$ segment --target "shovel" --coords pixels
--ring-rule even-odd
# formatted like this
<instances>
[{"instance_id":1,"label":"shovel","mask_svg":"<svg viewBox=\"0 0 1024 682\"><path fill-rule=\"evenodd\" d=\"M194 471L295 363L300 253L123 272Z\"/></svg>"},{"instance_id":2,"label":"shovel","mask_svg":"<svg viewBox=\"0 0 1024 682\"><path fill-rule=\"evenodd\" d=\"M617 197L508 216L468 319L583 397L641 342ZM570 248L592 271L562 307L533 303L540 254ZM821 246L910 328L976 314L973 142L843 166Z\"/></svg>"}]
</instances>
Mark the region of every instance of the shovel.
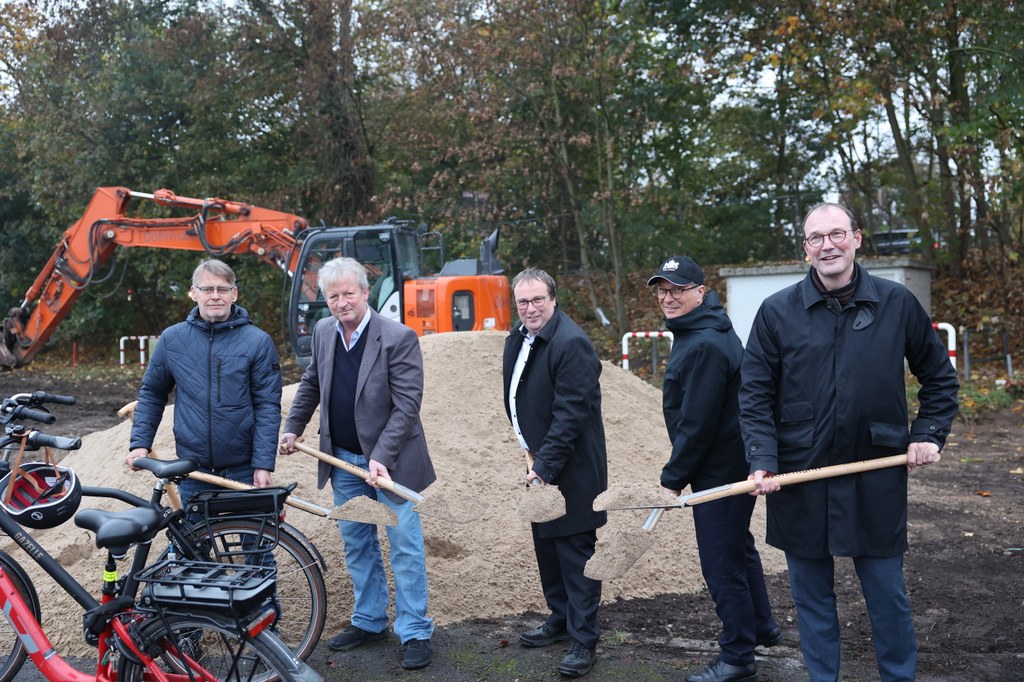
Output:
<instances>
[{"instance_id":1,"label":"shovel","mask_svg":"<svg viewBox=\"0 0 1024 682\"><path fill-rule=\"evenodd\" d=\"M520 517L532 523L542 523L560 518L566 514L565 500L557 486L545 484L539 477L531 480L530 485L525 494L520 498L518 509ZM529 451L524 450L528 472L533 469L534 461Z\"/></svg>"},{"instance_id":2,"label":"shovel","mask_svg":"<svg viewBox=\"0 0 1024 682\"><path fill-rule=\"evenodd\" d=\"M594 554L585 566L584 575L594 580L607 580L620 577L655 543L654 529L666 509L687 507L731 496L750 493L757 489L756 483L750 479L680 496L664 504L644 504L634 505L615 503L604 505L594 504L595 511L611 510L646 509L650 511L639 533L624 531L599 540ZM891 456L775 475L772 480L783 486L835 477L907 464L907 454Z\"/></svg>"},{"instance_id":3,"label":"shovel","mask_svg":"<svg viewBox=\"0 0 1024 682\"><path fill-rule=\"evenodd\" d=\"M378 477L377 485L415 504L414 510L419 513L436 516L454 523L468 523L476 519L483 513L484 507L480 505L467 504L451 505L443 498L434 497L428 498L396 482ZM297 441L293 446L297 450L366 480L370 479L370 472L331 455L327 454Z\"/></svg>"},{"instance_id":4,"label":"shovel","mask_svg":"<svg viewBox=\"0 0 1024 682\"><path fill-rule=\"evenodd\" d=\"M383 509L353 508L345 508L346 504L331 510L294 496L290 496L285 500L285 504L315 515L334 520L347 520L393 526L397 524L397 518L391 510L384 505L380 505ZM189 478L235 490L245 490L254 489L254 486L204 472L194 471L189 474ZM164 489L172 508L181 509L182 505L176 487L169 483ZM138 401L132 401L118 410L118 416L132 420ZM150 451L150 457L158 457L157 453Z\"/></svg>"},{"instance_id":5,"label":"shovel","mask_svg":"<svg viewBox=\"0 0 1024 682\"><path fill-rule=\"evenodd\" d=\"M172 483L168 483L165 487L165 492L172 508L177 509L182 509L181 501L177 490L177 486ZM119 417L126 418L131 422L133 421L134 411L139 401L135 400L125 405L116 412ZM149 454L149 457L160 458L152 449Z\"/></svg>"},{"instance_id":6,"label":"shovel","mask_svg":"<svg viewBox=\"0 0 1024 682\"><path fill-rule=\"evenodd\" d=\"M393 526L397 524L397 518L391 510L384 505L380 505L384 510L371 509L359 509L347 510L344 505L331 510L311 502L290 495L285 501L287 505L297 508L312 514L334 520L346 520ZM191 479L213 484L229 489L240 490L252 490L254 486L211 474L195 471L188 475Z\"/></svg>"}]
</instances>

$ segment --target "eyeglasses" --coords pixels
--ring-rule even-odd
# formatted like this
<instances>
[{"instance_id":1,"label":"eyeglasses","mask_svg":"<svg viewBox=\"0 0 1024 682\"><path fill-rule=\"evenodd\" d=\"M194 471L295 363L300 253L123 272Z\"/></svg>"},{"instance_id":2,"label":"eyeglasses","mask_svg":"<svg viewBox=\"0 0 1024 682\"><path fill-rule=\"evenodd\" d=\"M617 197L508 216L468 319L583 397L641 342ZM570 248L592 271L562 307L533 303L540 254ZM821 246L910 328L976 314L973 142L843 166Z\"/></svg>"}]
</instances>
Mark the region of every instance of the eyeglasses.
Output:
<instances>
[{"instance_id":1,"label":"eyeglasses","mask_svg":"<svg viewBox=\"0 0 1024 682\"><path fill-rule=\"evenodd\" d=\"M199 286L194 289L204 295L210 295L215 292L222 296L230 294L237 287L231 286Z\"/></svg>"},{"instance_id":2,"label":"eyeglasses","mask_svg":"<svg viewBox=\"0 0 1024 682\"><path fill-rule=\"evenodd\" d=\"M545 295L546 296L538 296L528 299L518 299L514 302L518 310L527 310L531 303L536 309L541 309L544 305L549 296Z\"/></svg>"},{"instance_id":3,"label":"eyeglasses","mask_svg":"<svg viewBox=\"0 0 1024 682\"><path fill-rule=\"evenodd\" d=\"M670 295L673 299L677 300L681 299L684 293L697 288L702 285L696 284L686 287L671 287L673 288L656 287L654 292L657 299L662 299Z\"/></svg>"},{"instance_id":4,"label":"eyeglasses","mask_svg":"<svg viewBox=\"0 0 1024 682\"><path fill-rule=\"evenodd\" d=\"M832 244L839 244L845 241L847 233L852 232L852 230L834 230L827 235ZM825 235L815 233L811 235L802 241L809 246L815 248L822 246L824 242Z\"/></svg>"}]
</instances>

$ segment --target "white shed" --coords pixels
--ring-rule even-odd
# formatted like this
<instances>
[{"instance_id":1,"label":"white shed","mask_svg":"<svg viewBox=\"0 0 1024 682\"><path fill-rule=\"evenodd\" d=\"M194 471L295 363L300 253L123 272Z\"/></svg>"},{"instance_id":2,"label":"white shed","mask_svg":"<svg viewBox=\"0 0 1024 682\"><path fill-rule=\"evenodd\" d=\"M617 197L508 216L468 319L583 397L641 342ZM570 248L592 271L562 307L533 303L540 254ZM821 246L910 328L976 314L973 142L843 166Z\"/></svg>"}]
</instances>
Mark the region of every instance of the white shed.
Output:
<instances>
[{"instance_id":1,"label":"white shed","mask_svg":"<svg viewBox=\"0 0 1024 682\"><path fill-rule=\"evenodd\" d=\"M763 300L773 293L799 281L806 275L810 266L806 262L738 268L721 268L718 273L726 282L726 310L740 339L745 344L757 312ZM916 258L901 256L857 260L873 275L903 284L915 295L927 312L931 315L931 283L934 267Z\"/></svg>"}]
</instances>

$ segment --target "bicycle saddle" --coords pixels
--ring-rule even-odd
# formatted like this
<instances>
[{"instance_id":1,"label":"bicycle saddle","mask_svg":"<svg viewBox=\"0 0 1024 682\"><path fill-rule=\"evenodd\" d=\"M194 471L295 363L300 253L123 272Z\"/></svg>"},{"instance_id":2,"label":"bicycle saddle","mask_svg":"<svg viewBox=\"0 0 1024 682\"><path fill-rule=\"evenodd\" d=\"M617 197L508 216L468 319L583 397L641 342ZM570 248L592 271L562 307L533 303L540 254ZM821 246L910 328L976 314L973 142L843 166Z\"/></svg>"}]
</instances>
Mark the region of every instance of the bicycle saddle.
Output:
<instances>
[{"instance_id":1,"label":"bicycle saddle","mask_svg":"<svg viewBox=\"0 0 1024 682\"><path fill-rule=\"evenodd\" d=\"M162 512L150 507L143 507L124 511L112 512L95 509L85 509L75 514L75 524L79 527L95 532L96 546L108 550L118 558L125 556L131 545L140 542L151 540L161 529Z\"/></svg>"},{"instance_id":2,"label":"bicycle saddle","mask_svg":"<svg viewBox=\"0 0 1024 682\"><path fill-rule=\"evenodd\" d=\"M132 464L137 468L149 471L159 478L176 479L181 479L186 477L188 473L195 471L198 467L197 463L193 460L186 459L164 460L148 457L144 457L133 460Z\"/></svg>"}]
</instances>

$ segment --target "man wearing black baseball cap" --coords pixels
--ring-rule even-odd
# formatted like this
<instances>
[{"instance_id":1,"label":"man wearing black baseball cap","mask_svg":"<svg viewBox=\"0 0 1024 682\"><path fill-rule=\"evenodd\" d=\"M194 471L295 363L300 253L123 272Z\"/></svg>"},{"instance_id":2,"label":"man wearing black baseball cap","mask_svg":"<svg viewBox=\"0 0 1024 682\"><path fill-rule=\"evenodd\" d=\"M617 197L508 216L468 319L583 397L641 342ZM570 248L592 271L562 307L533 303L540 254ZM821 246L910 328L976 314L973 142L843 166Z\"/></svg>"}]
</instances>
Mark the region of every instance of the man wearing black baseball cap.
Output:
<instances>
[{"instance_id":1,"label":"man wearing black baseball cap","mask_svg":"<svg viewBox=\"0 0 1024 682\"><path fill-rule=\"evenodd\" d=\"M652 286L660 279L664 280L673 285L680 287L686 287L692 285L703 285L705 281L703 270L690 258L686 256L673 256L662 263L658 270L647 282L648 286Z\"/></svg>"},{"instance_id":2,"label":"man wearing black baseball cap","mask_svg":"<svg viewBox=\"0 0 1024 682\"><path fill-rule=\"evenodd\" d=\"M660 484L664 493L677 498L688 484L694 492L746 479L748 471L739 425L738 395L743 347L715 293L706 290L703 270L688 256L674 256L665 260L649 280L674 339L663 382L663 414L672 446L670 458L662 470ZM734 682L757 679L754 646L775 646L783 636L771 613L760 557L748 527L757 497L745 495L724 498L692 507L701 569L722 624L719 655L705 671L687 677L687 682Z\"/></svg>"}]
</instances>

